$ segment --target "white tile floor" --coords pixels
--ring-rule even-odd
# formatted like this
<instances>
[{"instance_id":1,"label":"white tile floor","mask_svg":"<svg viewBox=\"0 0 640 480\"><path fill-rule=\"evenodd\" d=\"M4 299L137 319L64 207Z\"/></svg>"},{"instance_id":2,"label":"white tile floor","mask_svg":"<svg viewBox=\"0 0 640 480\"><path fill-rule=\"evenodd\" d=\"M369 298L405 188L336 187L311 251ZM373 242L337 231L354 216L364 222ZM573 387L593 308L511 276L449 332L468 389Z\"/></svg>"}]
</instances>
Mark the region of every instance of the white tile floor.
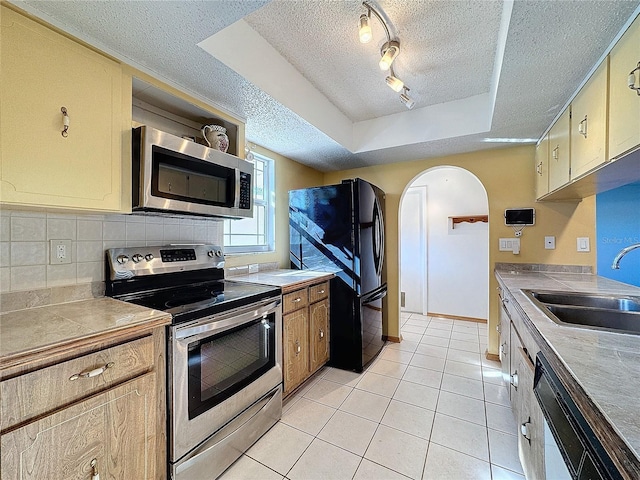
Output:
<instances>
[{"instance_id":1,"label":"white tile floor","mask_svg":"<svg viewBox=\"0 0 640 480\"><path fill-rule=\"evenodd\" d=\"M522 470L518 459L516 425L509 406L506 388L501 384L499 363L484 359L488 326L483 324L403 313L401 329L404 341L399 344L387 344L377 359L361 374L325 367L301 389L285 402L282 419L245 454L222 475L223 480L249 479L264 480L324 480L335 479L358 480L435 479L523 480Z\"/></svg>"}]
</instances>

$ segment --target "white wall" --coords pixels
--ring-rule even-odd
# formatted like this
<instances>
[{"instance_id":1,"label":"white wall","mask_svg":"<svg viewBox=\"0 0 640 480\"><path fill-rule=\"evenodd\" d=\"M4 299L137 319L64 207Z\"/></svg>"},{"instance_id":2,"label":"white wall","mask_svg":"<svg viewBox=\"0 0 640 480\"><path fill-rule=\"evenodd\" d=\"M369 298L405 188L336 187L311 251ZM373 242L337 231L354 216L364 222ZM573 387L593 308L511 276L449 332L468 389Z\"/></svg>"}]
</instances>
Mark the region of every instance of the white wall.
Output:
<instances>
[{"instance_id":1,"label":"white wall","mask_svg":"<svg viewBox=\"0 0 640 480\"><path fill-rule=\"evenodd\" d=\"M488 281L489 277L488 248L488 224L480 222L456 224L453 229L449 216L488 215L488 203L486 191L481 183L474 175L463 169L456 167L437 167L427 171L415 180L410 186L427 185L427 305L429 313L484 319L488 319ZM402 257L408 253L403 251Z\"/></svg>"},{"instance_id":2,"label":"white wall","mask_svg":"<svg viewBox=\"0 0 640 480\"><path fill-rule=\"evenodd\" d=\"M427 280L427 231L426 227L427 217L426 211L427 195L427 188L425 185L408 188L403 197L401 216L401 273L401 290L404 300L404 305L401 298L401 310L414 313L427 314L426 284Z\"/></svg>"}]
</instances>

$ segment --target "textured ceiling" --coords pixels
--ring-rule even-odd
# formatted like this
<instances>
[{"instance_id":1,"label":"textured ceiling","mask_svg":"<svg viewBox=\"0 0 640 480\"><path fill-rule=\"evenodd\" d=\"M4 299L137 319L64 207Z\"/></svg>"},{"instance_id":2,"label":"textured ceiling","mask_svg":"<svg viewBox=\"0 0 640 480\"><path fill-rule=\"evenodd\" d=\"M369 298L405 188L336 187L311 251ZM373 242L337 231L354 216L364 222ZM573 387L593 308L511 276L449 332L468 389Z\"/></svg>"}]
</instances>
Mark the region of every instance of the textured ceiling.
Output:
<instances>
[{"instance_id":1,"label":"textured ceiling","mask_svg":"<svg viewBox=\"0 0 640 480\"><path fill-rule=\"evenodd\" d=\"M245 120L247 140L324 171L410 160L493 148L497 145L483 142L484 138L538 138L565 104L638 6L639 0L565 1L556 0L514 1L507 24L506 39L501 43L499 32L504 2L487 0L464 1L378 0L401 42L401 53L396 62L396 74L408 84L417 105L408 113L385 83L377 64L383 33L376 21L372 21L375 40L364 46L357 41L356 27L359 14L366 10L356 1L297 0L114 1L110 0L58 1L12 0L16 5L111 54ZM490 131L378 149L355 154L281 102L196 45L243 18L322 95L354 124L394 114L401 115L485 93L496 87ZM501 59L501 70L496 70L496 59ZM496 71L500 73L497 84L493 77Z\"/></svg>"}]
</instances>

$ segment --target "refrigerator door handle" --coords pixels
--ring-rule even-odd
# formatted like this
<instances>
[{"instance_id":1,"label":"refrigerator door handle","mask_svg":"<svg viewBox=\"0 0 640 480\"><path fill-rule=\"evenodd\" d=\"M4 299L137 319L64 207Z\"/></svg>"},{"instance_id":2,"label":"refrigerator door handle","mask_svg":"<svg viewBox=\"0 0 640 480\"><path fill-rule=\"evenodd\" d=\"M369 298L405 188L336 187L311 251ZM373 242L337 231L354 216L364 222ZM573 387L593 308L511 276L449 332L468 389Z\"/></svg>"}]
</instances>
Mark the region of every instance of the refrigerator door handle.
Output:
<instances>
[{"instance_id":1,"label":"refrigerator door handle","mask_svg":"<svg viewBox=\"0 0 640 480\"><path fill-rule=\"evenodd\" d=\"M379 288L361 297L361 303L363 304L370 303L377 300L381 299L385 297L387 293L387 284L385 283Z\"/></svg>"}]
</instances>

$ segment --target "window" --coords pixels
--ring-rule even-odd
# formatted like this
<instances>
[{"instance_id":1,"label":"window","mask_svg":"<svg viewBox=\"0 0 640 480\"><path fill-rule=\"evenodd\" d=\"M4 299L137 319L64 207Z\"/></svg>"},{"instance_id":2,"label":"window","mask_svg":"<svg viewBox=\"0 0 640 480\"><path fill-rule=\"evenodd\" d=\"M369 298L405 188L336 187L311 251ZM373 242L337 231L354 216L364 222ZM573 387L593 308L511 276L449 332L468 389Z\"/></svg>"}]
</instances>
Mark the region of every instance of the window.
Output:
<instances>
[{"instance_id":1,"label":"window","mask_svg":"<svg viewBox=\"0 0 640 480\"><path fill-rule=\"evenodd\" d=\"M273 160L254 153L254 193L253 218L248 218L236 220L224 220L224 241L225 253L244 253L273 251L275 246L274 237L275 212L274 203L275 197L274 164Z\"/></svg>"}]
</instances>

